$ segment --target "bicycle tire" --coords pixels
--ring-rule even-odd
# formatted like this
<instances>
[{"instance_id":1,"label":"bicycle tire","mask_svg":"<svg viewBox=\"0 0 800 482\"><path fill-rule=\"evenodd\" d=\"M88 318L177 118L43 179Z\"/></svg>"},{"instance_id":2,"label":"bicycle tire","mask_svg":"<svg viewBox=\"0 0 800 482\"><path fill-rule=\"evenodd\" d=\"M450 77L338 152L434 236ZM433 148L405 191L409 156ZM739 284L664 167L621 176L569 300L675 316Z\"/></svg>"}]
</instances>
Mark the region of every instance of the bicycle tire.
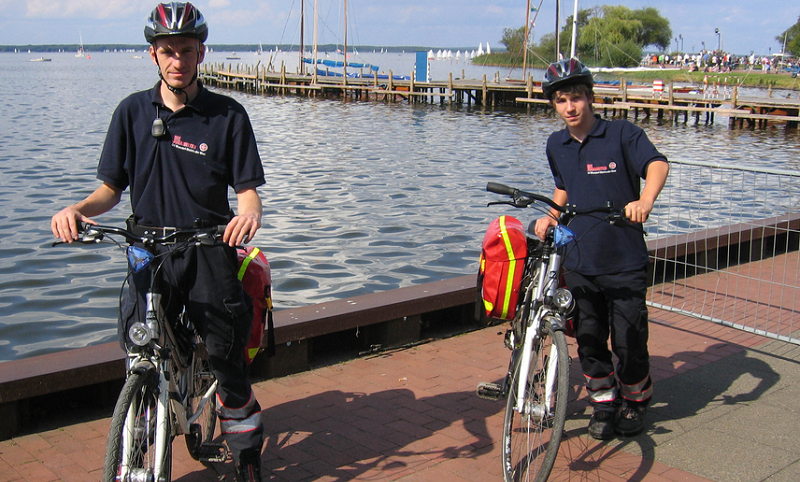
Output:
<instances>
[{"instance_id":1,"label":"bicycle tire","mask_svg":"<svg viewBox=\"0 0 800 482\"><path fill-rule=\"evenodd\" d=\"M140 373L130 373L120 394L112 416L104 463L103 482L115 482L133 480L152 480L145 475L154 473L156 426L155 422L158 408L158 375L153 368ZM171 414L167 419L167 440L161 473L158 482L169 482L171 478L172 459L171 455ZM123 468L123 459L134 461Z\"/></svg>"},{"instance_id":2,"label":"bicycle tire","mask_svg":"<svg viewBox=\"0 0 800 482\"><path fill-rule=\"evenodd\" d=\"M568 400L569 376L569 357L564 332L553 330L549 323L544 322L541 337L534 349L530 370L526 376L527 380L523 413L516 412L515 407L517 381L520 374L520 365L518 356L509 387L503 429L503 472L505 482L543 482L548 479L558 453L560 442L563 434ZM547 361L554 346L557 354L556 377L553 396L548 406L550 415L538 416L534 409L538 409L539 414L543 413L543 404L536 401L545 399L544 391Z\"/></svg>"},{"instance_id":3,"label":"bicycle tire","mask_svg":"<svg viewBox=\"0 0 800 482\"><path fill-rule=\"evenodd\" d=\"M215 380L211 367L208 351L203 343L198 343L194 352L192 374L193 378L190 397L188 401L187 416L191 417L195 413L204 394L211 386ZM190 433L185 434L185 441L189 452L193 459L200 460L201 446L209 443L213 440L217 418L215 407L213 401L204 405L202 413L190 427Z\"/></svg>"}]
</instances>

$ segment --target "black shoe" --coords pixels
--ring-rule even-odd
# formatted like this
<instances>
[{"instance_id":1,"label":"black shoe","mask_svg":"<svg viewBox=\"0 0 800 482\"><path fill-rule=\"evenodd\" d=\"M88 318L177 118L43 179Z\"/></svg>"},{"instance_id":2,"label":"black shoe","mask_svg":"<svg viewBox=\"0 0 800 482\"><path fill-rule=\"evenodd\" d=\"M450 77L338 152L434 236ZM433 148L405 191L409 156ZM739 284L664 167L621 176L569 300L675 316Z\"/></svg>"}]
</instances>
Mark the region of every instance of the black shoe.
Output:
<instances>
[{"instance_id":1,"label":"black shoe","mask_svg":"<svg viewBox=\"0 0 800 482\"><path fill-rule=\"evenodd\" d=\"M637 435L643 431L644 427L644 418L647 410L647 406L625 405L619 415L616 424L616 433L621 436L628 437Z\"/></svg>"},{"instance_id":2,"label":"black shoe","mask_svg":"<svg viewBox=\"0 0 800 482\"><path fill-rule=\"evenodd\" d=\"M239 462L235 465L236 477L236 482L261 482L261 464L260 451L256 449L250 449L242 452L239 458Z\"/></svg>"},{"instance_id":3,"label":"black shoe","mask_svg":"<svg viewBox=\"0 0 800 482\"><path fill-rule=\"evenodd\" d=\"M594 439L601 440L608 440L614 436L615 426L615 411L599 410L595 409L588 425L588 432Z\"/></svg>"}]
</instances>

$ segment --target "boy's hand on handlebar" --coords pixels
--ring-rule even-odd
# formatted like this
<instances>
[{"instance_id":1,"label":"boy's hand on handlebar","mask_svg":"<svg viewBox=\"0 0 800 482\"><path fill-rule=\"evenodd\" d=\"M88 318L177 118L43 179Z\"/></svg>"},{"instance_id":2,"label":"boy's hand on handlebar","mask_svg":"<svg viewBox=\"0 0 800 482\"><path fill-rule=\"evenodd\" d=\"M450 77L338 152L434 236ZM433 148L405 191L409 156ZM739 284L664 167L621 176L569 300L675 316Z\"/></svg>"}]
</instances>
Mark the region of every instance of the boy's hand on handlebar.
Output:
<instances>
[{"instance_id":1,"label":"boy's hand on handlebar","mask_svg":"<svg viewBox=\"0 0 800 482\"><path fill-rule=\"evenodd\" d=\"M653 208L653 203L639 199L641 200L633 201L625 206L625 215L628 221L632 223L643 223L648 219L649 215Z\"/></svg>"},{"instance_id":2,"label":"boy's hand on handlebar","mask_svg":"<svg viewBox=\"0 0 800 482\"><path fill-rule=\"evenodd\" d=\"M557 220L550 216L546 216L537 220L534 228L535 234L539 238L544 241L547 231L548 227L557 225Z\"/></svg>"},{"instance_id":3,"label":"boy's hand on handlebar","mask_svg":"<svg viewBox=\"0 0 800 482\"><path fill-rule=\"evenodd\" d=\"M54 236L62 241L66 243L70 243L79 238L79 223L82 222L94 225L98 223L83 215L75 206L70 206L65 208L52 217L51 222L51 229Z\"/></svg>"},{"instance_id":4,"label":"boy's hand on handlebar","mask_svg":"<svg viewBox=\"0 0 800 482\"><path fill-rule=\"evenodd\" d=\"M223 241L232 247L244 244L252 240L256 232L260 227L260 218L250 215L237 215L229 222L223 235Z\"/></svg>"}]
</instances>

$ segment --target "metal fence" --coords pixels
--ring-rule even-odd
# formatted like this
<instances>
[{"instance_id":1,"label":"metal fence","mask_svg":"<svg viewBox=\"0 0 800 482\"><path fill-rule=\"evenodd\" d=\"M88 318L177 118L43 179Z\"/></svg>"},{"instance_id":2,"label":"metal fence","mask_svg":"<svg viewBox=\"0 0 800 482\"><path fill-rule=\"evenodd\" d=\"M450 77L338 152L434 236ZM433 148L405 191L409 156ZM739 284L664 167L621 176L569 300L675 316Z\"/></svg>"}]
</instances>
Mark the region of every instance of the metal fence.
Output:
<instances>
[{"instance_id":1,"label":"metal fence","mask_svg":"<svg viewBox=\"0 0 800 482\"><path fill-rule=\"evenodd\" d=\"M648 305L679 312L735 328L800 345L800 265L798 253L800 246L800 172L772 169L761 169L688 161L671 161L671 173L648 225L648 245L651 253L652 287L648 294Z\"/></svg>"}]
</instances>

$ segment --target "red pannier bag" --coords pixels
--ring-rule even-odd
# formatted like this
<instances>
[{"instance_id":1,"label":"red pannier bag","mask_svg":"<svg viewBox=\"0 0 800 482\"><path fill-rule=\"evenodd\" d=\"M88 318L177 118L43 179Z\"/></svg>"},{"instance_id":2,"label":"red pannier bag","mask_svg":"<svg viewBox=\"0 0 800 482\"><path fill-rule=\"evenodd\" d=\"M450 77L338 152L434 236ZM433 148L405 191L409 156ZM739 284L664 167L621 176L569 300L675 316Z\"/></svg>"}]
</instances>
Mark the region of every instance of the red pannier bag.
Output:
<instances>
[{"instance_id":1,"label":"red pannier bag","mask_svg":"<svg viewBox=\"0 0 800 482\"><path fill-rule=\"evenodd\" d=\"M501 216L493 221L488 228L483 241L478 279L478 288L486 317L507 320L513 319L516 311L520 290L520 286L527 256L527 238L522 223L516 218L509 216Z\"/></svg>"},{"instance_id":2,"label":"red pannier bag","mask_svg":"<svg viewBox=\"0 0 800 482\"><path fill-rule=\"evenodd\" d=\"M249 341L245 348L245 360L249 365L261 349L265 331L267 327L267 352L269 357L274 354L274 330L272 314L271 281L271 274L268 260L258 247L246 247L237 250L240 268L238 274L238 278L242 282L244 290L252 299L254 311L254 317Z\"/></svg>"}]
</instances>

